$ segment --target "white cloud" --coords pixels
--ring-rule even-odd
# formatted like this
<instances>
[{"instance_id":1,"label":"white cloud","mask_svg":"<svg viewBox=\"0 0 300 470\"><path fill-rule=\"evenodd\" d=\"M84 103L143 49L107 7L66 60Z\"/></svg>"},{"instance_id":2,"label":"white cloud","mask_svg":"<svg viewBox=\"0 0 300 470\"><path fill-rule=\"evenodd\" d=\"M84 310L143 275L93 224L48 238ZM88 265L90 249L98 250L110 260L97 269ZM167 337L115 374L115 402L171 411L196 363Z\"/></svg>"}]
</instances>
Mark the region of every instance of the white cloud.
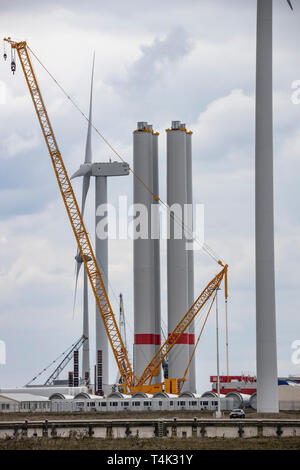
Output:
<instances>
[{"instance_id":1,"label":"white cloud","mask_svg":"<svg viewBox=\"0 0 300 470\"><path fill-rule=\"evenodd\" d=\"M224 161L228 166L228 158L239 161L239 170L243 164L244 157L249 157L253 151L254 121L254 96L248 96L241 90L232 90L229 95L217 99L210 103L205 111L200 114L196 123L192 126L195 136L195 141L205 160L213 158L214 163L221 161L221 165L224 169Z\"/></svg>"},{"instance_id":2,"label":"white cloud","mask_svg":"<svg viewBox=\"0 0 300 470\"><path fill-rule=\"evenodd\" d=\"M5 138L3 142L3 150L1 154L1 158L6 158L13 157L19 153L28 151L38 146L40 142L40 138L38 137L36 133L31 135L23 136L15 132Z\"/></svg>"}]
</instances>

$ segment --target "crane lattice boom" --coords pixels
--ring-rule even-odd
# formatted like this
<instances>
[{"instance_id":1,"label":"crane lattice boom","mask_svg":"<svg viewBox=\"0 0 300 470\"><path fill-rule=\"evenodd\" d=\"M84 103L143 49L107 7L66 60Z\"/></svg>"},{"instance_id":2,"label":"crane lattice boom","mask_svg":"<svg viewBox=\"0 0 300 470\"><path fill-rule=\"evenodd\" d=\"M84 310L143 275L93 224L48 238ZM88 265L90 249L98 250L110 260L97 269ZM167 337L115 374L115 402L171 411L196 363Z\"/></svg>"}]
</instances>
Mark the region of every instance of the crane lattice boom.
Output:
<instances>
[{"instance_id":1,"label":"crane lattice boom","mask_svg":"<svg viewBox=\"0 0 300 470\"><path fill-rule=\"evenodd\" d=\"M45 386L54 385L55 380L56 380L67 365L71 360L73 356L74 351L79 349L87 339L87 337L83 335L74 345L52 373L45 382L44 384Z\"/></svg>"},{"instance_id":2,"label":"crane lattice boom","mask_svg":"<svg viewBox=\"0 0 300 470\"><path fill-rule=\"evenodd\" d=\"M133 378L133 374L119 330L105 289L102 277L99 270L89 238L84 225L73 189L71 184L60 152L55 137L42 96L36 78L28 52L26 42L14 42L9 38L5 39L10 43L12 48L16 49L18 54L25 77L48 149L62 196L70 221L92 287L115 358L121 374L127 387L131 387Z\"/></svg>"}]
</instances>

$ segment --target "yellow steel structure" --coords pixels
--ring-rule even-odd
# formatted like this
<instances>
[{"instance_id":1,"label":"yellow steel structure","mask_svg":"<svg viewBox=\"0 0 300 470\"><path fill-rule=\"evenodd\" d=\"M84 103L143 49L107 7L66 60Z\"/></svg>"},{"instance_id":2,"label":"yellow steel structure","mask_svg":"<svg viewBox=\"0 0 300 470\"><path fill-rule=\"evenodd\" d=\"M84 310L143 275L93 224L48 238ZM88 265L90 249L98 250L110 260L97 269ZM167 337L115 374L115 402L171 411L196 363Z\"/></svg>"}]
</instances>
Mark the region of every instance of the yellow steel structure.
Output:
<instances>
[{"instance_id":1,"label":"yellow steel structure","mask_svg":"<svg viewBox=\"0 0 300 470\"><path fill-rule=\"evenodd\" d=\"M17 51L26 80L49 152L59 187L84 264L99 308L113 352L119 369L124 382L129 389L132 387L134 377L130 363L109 301L90 241L84 225L76 199L60 152L55 137L42 96L36 78L28 52L26 42L15 42L8 38L7 40Z\"/></svg>"},{"instance_id":2,"label":"yellow steel structure","mask_svg":"<svg viewBox=\"0 0 300 470\"><path fill-rule=\"evenodd\" d=\"M166 379L164 383L151 385L151 381L164 359L199 312L220 285L225 276L226 296L227 298L227 272L228 266L221 263L222 269L206 287L158 351L139 378L134 374L118 327L89 238L82 219L79 207L60 152L55 137L42 97L28 52L26 41L19 42L13 41L10 37L3 40L8 42L17 52L33 102L52 162L59 187L66 209L88 276L112 349L118 367L123 381L123 391L132 393L139 392L153 393L164 390L169 393L180 393L180 384L186 378L172 379Z\"/></svg>"},{"instance_id":3,"label":"yellow steel structure","mask_svg":"<svg viewBox=\"0 0 300 470\"><path fill-rule=\"evenodd\" d=\"M205 288L172 332L165 341L159 350L145 369L141 376L138 380L136 388L150 380L155 370L159 367L163 360L172 348L177 342L183 333L195 318L199 312L204 306L212 295L219 287L222 281L223 277L227 278L227 271L228 267L226 264L221 271L215 276ZM180 381L185 381L183 377Z\"/></svg>"}]
</instances>

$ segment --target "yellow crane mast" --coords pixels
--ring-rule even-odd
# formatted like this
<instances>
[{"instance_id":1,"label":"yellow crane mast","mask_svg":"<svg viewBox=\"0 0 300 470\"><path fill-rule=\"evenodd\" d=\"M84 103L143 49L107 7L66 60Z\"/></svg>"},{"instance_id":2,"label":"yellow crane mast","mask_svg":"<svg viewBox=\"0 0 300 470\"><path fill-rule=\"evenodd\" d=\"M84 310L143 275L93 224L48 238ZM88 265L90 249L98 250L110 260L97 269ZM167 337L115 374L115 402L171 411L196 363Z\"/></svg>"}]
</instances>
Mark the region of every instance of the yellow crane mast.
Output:
<instances>
[{"instance_id":1,"label":"yellow crane mast","mask_svg":"<svg viewBox=\"0 0 300 470\"><path fill-rule=\"evenodd\" d=\"M118 367L126 385L130 389L132 386L133 374L131 366L109 301L90 241L84 225L73 189L71 184L60 152L55 137L48 115L37 81L28 52L26 42L15 42L7 37L6 41L10 43L11 47L16 50L18 55L40 124L46 143L61 193L71 224L95 297L97 302Z\"/></svg>"},{"instance_id":2,"label":"yellow crane mast","mask_svg":"<svg viewBox=\"0 0 300 470\"><path fill-rule=\"evenodd\" d=\"M196 316L219 286L225 276L225 295L227 299L227 274L228 266L221 263L222 269L209 283L155 355L139 378L134 374L104 285L87 232L84 225L76 198L62 158L36 78L25 41L17 42L8 37L4 39L17 52L46 143L59 187L65 206L86 270L110 343L117 365L124 383L124 392L130 392L143 391L147 393L152 393L165 388L166 392L179 393L179 384L186 379L166 379L164 384L151 385L151 380L167 355ZM13 73L16 67L14 62Z\"/></svg>"}]
</instances>

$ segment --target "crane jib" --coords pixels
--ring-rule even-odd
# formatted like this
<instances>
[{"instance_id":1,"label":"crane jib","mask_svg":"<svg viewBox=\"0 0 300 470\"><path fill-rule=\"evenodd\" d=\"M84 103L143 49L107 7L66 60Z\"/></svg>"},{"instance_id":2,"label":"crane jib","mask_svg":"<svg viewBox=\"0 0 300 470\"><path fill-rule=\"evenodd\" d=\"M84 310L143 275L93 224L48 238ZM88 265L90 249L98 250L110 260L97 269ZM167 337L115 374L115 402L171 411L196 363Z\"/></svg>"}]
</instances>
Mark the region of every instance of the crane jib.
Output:
<instances>
[{"instance_id":1,"label":"crane jib","mask_svg":"<svg viewBox=\"0 0 300 470\"><path fill-rule=\"evenodd\" d=\"M25 77L33 102L52 162L59 187L81 255L85 264L86 270L97 302L116 361L124 377L126 385L130 388L132 381L133 374L130 363L124 351L124 347L104 285L101 275L98 268L88 235L87 234L73 190L59 150L56 141L54 133L41 94L31 62L28 52L26 42L17 43L8 39L8 41L17 51Z\"/></svg>"}]
</instances>

